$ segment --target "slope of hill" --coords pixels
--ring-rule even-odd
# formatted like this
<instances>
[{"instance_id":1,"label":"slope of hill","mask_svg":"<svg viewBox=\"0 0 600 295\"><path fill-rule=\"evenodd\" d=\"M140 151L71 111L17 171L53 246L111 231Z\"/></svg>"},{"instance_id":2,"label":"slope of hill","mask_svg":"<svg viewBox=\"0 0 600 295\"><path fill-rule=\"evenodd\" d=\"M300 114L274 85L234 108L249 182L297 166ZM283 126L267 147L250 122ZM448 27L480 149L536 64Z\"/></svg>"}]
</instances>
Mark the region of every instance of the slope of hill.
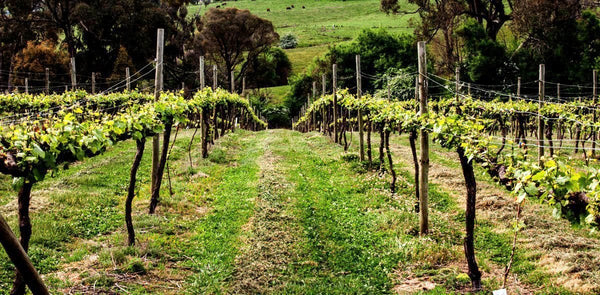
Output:
<instances>
[{"instance_id":1,"label":"slope of hill","mask_svg":"<svg viewBox=\"0 0 600 295\"><path fill-rule=\"evenodd\" d=\"M332 0L241 0L239 1L221 1L212 3L207 6L199 5L192 5L189 9L190 14L203 13L209 8L219 7L235 7L248 10L261 17L272 21L277 31L281 36L288 33L296 35L299 42L298 49L288 51L295 74L303 71L312 59L326 51L329 45L353 39L361 30L369 28L384 28L389 31L398 33L413 31L409 24L412 15L387 15L379 9L379 0L354 1Z\"/></svg>"}]
</instances>

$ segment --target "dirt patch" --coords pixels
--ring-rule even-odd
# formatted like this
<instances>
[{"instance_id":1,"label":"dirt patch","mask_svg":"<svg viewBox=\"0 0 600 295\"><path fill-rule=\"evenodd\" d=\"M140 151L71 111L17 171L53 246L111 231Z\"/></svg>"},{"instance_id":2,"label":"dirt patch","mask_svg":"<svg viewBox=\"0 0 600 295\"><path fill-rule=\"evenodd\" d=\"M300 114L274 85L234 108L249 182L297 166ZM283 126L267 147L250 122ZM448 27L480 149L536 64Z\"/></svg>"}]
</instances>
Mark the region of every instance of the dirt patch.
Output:
<instances>
[{"instance_id":1,"label":"dirt patch","mask_svg":"<svg viewBox=\"0 0 600 295\"><path fill-rule=\"evenodd\" d=\"M56 188L52 188L39 190L32 190L30 202L30 212L35 212L40 211L51 206L51 202L48 196L50 192L54 193L62 191L66 192L67 191L62 189ZM17 192L15 191L13 199L1 208L5 218L13 215L17 215L18 211L18 201Z\"/></svg>"},{"instance_id":2,"label":"dirt patch","mask_svg":"<svg viewBox=\"0 0 600 295\"><path fill-rule=\"evenodd\" d=\"M393 291L398 294L404 294L411 293L419 291L426 291L431 290L435 288L436 284L430 281L426 278L420 277L422 278L408 278L404 280L401 284L394 286Z\"/></svg>"},{"instance_id":3,"label":"dirt patch","mask_svg":"<svg viewBox=\"0 0 600 295\"><path fill-rule=\"evenodd\" d=\"M278 157L270 149L271 141L265 143L265 152L258 162L261 169L261 177L259 185L259 194L256 199L254 216L241 228L248 234L241 240L244 244L241 249L241 254L235 259L236 266L230 293L258 294L269 293L280 289L284 283L284 272L294 259L294 245L296 241L296 230L293 226L296 218L285 211L290 201L284 197L286 191L291 189L277 168Z\"/></svg>"},{"instance_id":4,"label":"dirt patch","mask_svg":"<svg viewBox=\"0 0 600 295\"><path fill-rule=\"evenodd\" d=\"M539 267L546 270L549 275L554 277L556 282L573 292L590 293L600 292L600 246L597 239L587 237L584 232L573 229L566 220L555 219L546 205L527 202L522 212L522 218L526 226L519 235L518 248L525 248L535 253L539 253L540 258L532 258ZM477 186L477 219L493 222L496 232L503 232L512 231L511 227L515 217L516 207L513 197L505 190L492 183L478 179ZM451 194L462 209L465 205L465 199L466 191L462 171L458 168L451 168L432 160L430 168L430 181ZM413 165L410 147L396 144L391 147L396 158L406 164L404 169L412 173ZM509 280L509 290L519 290L520 294L532 294L536 288L522 283L516 275L510 275ZM492 277L496 281L502 282L504 266L491 267L491 273L484 273L484 279ZM456 153L444 151L434 152L443 158L458 161ZM402 282L399 286L403 284L416 287L410 292L418 292L421 285Z\"/></svg>"}]
</instances>

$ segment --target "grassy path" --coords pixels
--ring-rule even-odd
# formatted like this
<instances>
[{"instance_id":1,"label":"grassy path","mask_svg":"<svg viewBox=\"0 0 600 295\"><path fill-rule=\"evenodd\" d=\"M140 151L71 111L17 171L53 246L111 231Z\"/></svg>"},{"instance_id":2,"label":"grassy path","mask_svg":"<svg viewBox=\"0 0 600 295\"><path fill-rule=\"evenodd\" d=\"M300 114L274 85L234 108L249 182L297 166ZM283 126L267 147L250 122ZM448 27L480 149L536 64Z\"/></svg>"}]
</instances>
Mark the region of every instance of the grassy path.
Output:
<instances>
[{"instance_id":1,"label":"grassy path","mask_svg":"<svg viewBox=\"0 0 600 295\"><path fill-rule=\"evenodd\" d=\"M393 272L402 253L395 243L403 232L397 229L393 214L399 212L398 203L384 189L385 183L378 178L367 174L357 174L355 165L340 158L340 148L332 145L326 138L283 130L262 132L258 137L265 148L265 153L260 161L261 171L260 191L256 201L255 213L246 227L249 231L237 261L237 271L233 278L230 293L330 294L343 293L389 293L393 285Z\"/></svg>"}]
</instances>

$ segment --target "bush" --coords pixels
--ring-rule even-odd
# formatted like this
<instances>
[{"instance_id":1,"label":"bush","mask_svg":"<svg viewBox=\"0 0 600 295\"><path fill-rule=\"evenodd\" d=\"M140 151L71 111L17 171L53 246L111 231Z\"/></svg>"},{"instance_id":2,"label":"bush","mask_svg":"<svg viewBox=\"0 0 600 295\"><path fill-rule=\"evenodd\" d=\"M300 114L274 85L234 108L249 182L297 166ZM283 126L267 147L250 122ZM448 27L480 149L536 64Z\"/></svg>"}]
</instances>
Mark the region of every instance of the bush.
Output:
<instances>
[{"instance_id":1,"label":"bush","mask_svg":"<svg viewBox=\"0 0 600 295\"><path fill-rule=\"evenodd\" d=\"M408 71L400 69L400 70L393 69L388 72L387 76L384 76L378 80L374 81L375 87L380 89L376 91L375 96L380 98L387 99L388 91L387 92L388 76L389 76L390 93L392 100L399 100L401 101L414 99L415 93L415 82L414 75L410 74Z\"/></svg>"},{"instance_id":2,"label":"bush","mask_svg":"<svg viewBox=\"0 0 600 295\"><path fill-rule=\"evenodd\" d=\"M269 128L284 128L291 127L291 123L289 113L289 109L282 105L272 105L274 106L269 106L264 109L263 115L267 120L269 124Z\"/></svg>"},{"instance_id":3,"label":"bush","mask_svg":"<svg viewBox=\"0 0 600 295\"><path fill-rule=\"evenodd\" d=\"M371 76L380 76L392 69L402 69L408 72L412 72L416 70L417 59L416 38L410 34L398 35L392 34L383 29L363 30L354 41L331 46L325 55L316 59L311 65L306 73L292 78L290 82L291 88L291 93L288 99L288 106L292 117L296 115L306 100L306 97L312 94L312 82L317 81L320 90L321 75L325 74L327 78L327 93L331 92L331 80L332 64L336 63L338 67L338 88L348 88L355 92L356 80L352 78L355 77L355 55L361 55L361 71L370 76L362 80L362 87L363 93L374 93L380 84L373 80ZM353 77L348 79L342 77Z\"/></svg>"},{"instance_id":4,"label":"bush","mask_svg":"<svg viewBox=\"0 0 600 295\"><path fill-rule=\"evenodd\" d=\"M246 75L247 79L247 88L263 88L284 85L286 85L291 71L291 63L287 55L281 48L271 47L265 52L250 62Z\"/></svg>"},{"instance_id":5,"label":"bush","mask_svg":"<svg viewBox=\"0 0 600 295\"><path fill-rule=\"evenodd\" d=\"M296 48L298 44L298 40L296 36L292 34L288 33L289 34L285 34L280 40L280 47L283 49L289 49Z\"/></svg>"},{"instance_id":6,"label":"bush","mask_svg":"<svg viewBox=\"0 0 600 295\"><path fill-rule=\"evenodd\" d=\"M45 68L49 68L52 79L51 83L61 84L65 84L70 81L67 79L69 71L69 57L67 52L64 48L57 45L51 40L45 40L39 43L31 41L27 42L27 46L16 55L14 61L14 72L31 72L40 74L33 74L29 76L29 86L35 88L41 88L45 86ZM24 85L24 78L14 74L12 83L16 85Z\"/></svg>"}]
</instances>

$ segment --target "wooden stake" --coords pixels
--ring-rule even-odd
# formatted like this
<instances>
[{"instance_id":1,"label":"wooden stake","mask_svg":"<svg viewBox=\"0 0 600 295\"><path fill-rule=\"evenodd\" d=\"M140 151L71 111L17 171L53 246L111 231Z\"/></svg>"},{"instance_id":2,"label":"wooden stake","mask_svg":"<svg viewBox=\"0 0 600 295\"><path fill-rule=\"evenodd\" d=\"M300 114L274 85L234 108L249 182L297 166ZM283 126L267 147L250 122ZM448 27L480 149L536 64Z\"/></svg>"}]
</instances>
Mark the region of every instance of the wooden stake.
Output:
<instances>
[{"instance_id":1,"label":"wooden stake","mask_svg":"<svg viewBox=\"0 0 600 295\"><path fill-rule=\"evenodd\" d=\"M518 77L517 86L517 97L519 97L520 99L521 95L521 77Z\"/></svg>"},{"instance_id":2,"label":"wooden stake","mask_svg":"<svg viewBox=\"0 0 600 295\"><path fill-rule=\"evenodd\" d=\"M428 183L429 161L429 140L428 131L421 127L420 134L420 168L419 182L420 190L419 194L420 200L420 219L420 235L427 235L429 230L428 213ZM419 89L420 111L421 115L428 115L427 88L427 72L426 49L426 43L422 41L418 43L418 58L419 80Z\"/></svg>"},{"instance_id":3,"label":"wooden stake","mask_svg":"<svg viewBox=\"0 0 600 295\"><path fill-rule=\"evenodd\" d=\"M235 72L231 71L230 76L231 92L231 93L235 93L235 82L234 78L235 79L234 73Z\"/></svg>"},{"instance_id":4,"label":"wooden stake","mask_svg":"<svg viewBox=\"0 0 600 295\"><path fill-rule=\"evenodd\" d=\"M0 214L0 242L4 248L9 258L15 266L17 270L22 276L24 278L25 282L33 294L40 294L44 295L49 293L42 279L33 265L27 254L3 217Z\"/></svg>"},{"instance_id":5,"label":"wooden stake","mask_svg":"<svg viewBox=\"0 0 600 295\"><path fill-rule=\"evenodd\" d=\"M332 69L332 76L333 82L332 82L333 104L333 116L334 142L338 144L338 128L337 119L338 115L337 110L337 98L336 94L337 82L337 64L333 64Z\"/></svg>"},{"instance_id":6,"label":"wooden stake","mask_svg":"<svg viewBox=\"0 0 600 295\"><path fill-rule=\"evenodd\" d=\"M163 89L163 64L164 42L164 29L157 29L156 67L155 74L155 101L158 101L161 93ZM153 137L152 164L152 169L151 190L154 191L158 180L158 174L160 151L160 143L159 134L157 134Z\"/></svg>"},{"instance_id":7,"label":"wooden stake","mask_svg":"<svg viewBox=\"0 0 600 295\"><path fill-rule=\"evenodd\" d=\"M92 94L95 94L96 78L96 73L94 72L90 73L92 74L91 79L92 84L91 87Z\"/></svg>"},{"instance_id":8,"label":"wooden stake","mask_svg":"<svg viewBox=\"0 0 600 295\"><path fill-rule=\"evenodd\" d=\"M204 56L200 56L199 59L199 75L200 85L200 89L204 89L205 87L205 80L204 65Z\"/></svg>"},{"instance_id":9,"label":"wooden stake","mask_svg":"<svg viewBox=\"0 0 600 295\"><path fill-rule=\"evenodd\" d=\"M313 99L315 99L317 98L316 87L316 83L317 82L313 81L312 86L312 93ZM315 115L316 110L313 110L312 115L312 120L313 128L315 129L317 128L316 123L316 113Z\"/></svg>"},{"instance_id":10,"label":"wooden stake","mask_svg":"<svg viewBox=\"0 0 600 295\"><path fill-rule=\"evenodd\" d=\"M71 89L74 90L76 89L77 82L76 75L76 70L75 57L71 57L70 61L71 71Z\"/></svg>"},{"instance_id":11,"label":"wooden stake","mask_svg":"<svg viewBox=\"0 0 600 295\"><path fill-rule=\"evenodd\" d=\"M45 93L48 94L49 94L50 90L48 89L50 88L49 85L49 68L45 68Z\"/></svg>"},{"instance_id":12,"label":"wooden stake","mask_svg":"<svg viewBox=\"0 0 600 295\"><path fill-rule=\"evenodd\" d=\"M213 65L213 91L216 91L217 87L218 87L217 80L218 79L217 74L217 65Z\"/></svg>"},{"instance_id":13,"label":"wooden stake","mask_svg":"<svg viewBox=\"0 0 600 295\"><path fill-rule=\"evenodd\" d=\"M326 109L324 105L322 108L322 132L325 134L328 127L326 124L326 122L328 118L326 118ZM325 96L326 94L326 76L324 73L322 76L322 96Z\"/></svg>"},{"instance_id":14,"label":"wooden stake","mask_svg":"<svg viewBox=\"0 0 600 295\"><path fill-rule=\"evenodd\" d=\"M597 70L593 70L593 99L592 97L593 103L593 119L594 125L597 121L596 103L597 101ZM597 134L597 130L593 126L592 133L592 147L591 156L595 158L595 153Z\"/></svg>"},{"instance_id":15,"label":"wooden stake","mask_svg":"<svg viewBox=\"0 0 600 295\"><path fill-rule=\"evenodd\" d=\"M29 94L29 87L28 78L26 78L24 79L25 87L25 93L28 94Z\"/></svg>"},{"instance_id":16,"label":"wooden stake","mask_svg":"<svg viewBox=\"0 0 600 295\"><path fill-rule=\"evenodd\" d=\"M128 67L126 67L126 87L127 91L130 91L131 87L130 72L130 68Z\"/></svg>"},{"instance_id":17,"label":"wooden stake","mask_svg":"<svg viewBox=\"0 0 600 295\"><path fill-rule=\"evenodd\" d=\"M12 90L12 74L14 63L13 64L14 57L14 56L10 58L9 69L7 85L8 92L10 93Z\"/></svg>"},{"instance_id":18,"label":"wooden stake","mask_svg":"<svg viewBox=\"0 0 600 295\"><path fill-rule=\"evenodd\" d=\"M560 95L561 97L560 92L560 88L561 84L559 83L557 83L557 99L559 102L561 98Z\"/></svg>"},{"instance_id":19,"label":"wooden stake","mask_svg":"<svg viewBox=\"0 0 600 295\"><path fill-rule=\"evenodd\" d=\"M364 157L365 155L364 151L364 147L363 116L362 109L359 108L358 113L358 119L359 141L359 158L361 162L364 161ZM362 95L362 87L361 72L361 68L360 55L356 55L356 72L357 94L357 98L360 99Z\"/></svg>"},{"instance_id":20,"label":"wooden stake","mask_svg":"<svg viewBox=\"0 0 600 295\"><path fill-rule=\"evenodd\" d=\"M242 78L242 96L245 96L246 86L246 80L245 76L243 77Z\"/></svg>"},{"instance_id":21,"label":"wooden stake","mask_svg":"<svg viewBox=\"0 0 600 295\"><path fill-rule=\"evenodd\" d=\"M455 70L455 97L457 102L459 101L459 97L460 79L460 67L457 66Z\"/></svg>"},{"instance_id":22,"label":"wooden stake","mask_svg":"<svg viewBox=\"0 0 600 295\"><path fill-rule=\"evenodd\" d=\"M544 141L543 136L544 138L544 121L542 118L541 111L545 97L545 65L540 63L539 68L539 82L538 115L538 163L541 167L543 165L542 158L544 155Z\"/></svg>"}]
</instances>

